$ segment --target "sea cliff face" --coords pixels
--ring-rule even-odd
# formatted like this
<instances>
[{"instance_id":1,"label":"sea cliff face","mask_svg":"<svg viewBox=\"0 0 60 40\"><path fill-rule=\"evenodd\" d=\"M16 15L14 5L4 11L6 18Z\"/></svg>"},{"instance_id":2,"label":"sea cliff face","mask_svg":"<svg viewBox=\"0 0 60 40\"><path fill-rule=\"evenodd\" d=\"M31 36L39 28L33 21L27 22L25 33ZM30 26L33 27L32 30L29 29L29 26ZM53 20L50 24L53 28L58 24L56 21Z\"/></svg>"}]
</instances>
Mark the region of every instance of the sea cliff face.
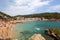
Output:
<instances>
[{"instance_id":1,"label":"sea cliff face","mask_svg":"<svg viewBox=\"0 0 60 40\"><path fill-rule=\"evenodd\" d=\"M2 39L6 39L13 38L14 37L13 33L14 35L13 31L13 27L15 24L15 22L13 21L8 21L1 19L0 20L0 40Z\"/></svg>"},{"instance_id":2,"label":"sea cliff face","mask_svg":"<svg viewBox=\"0 0 60 40\"><path fill-rule=\"evenodd\" d=\"M29 40L46 40L42 35L38 33L37 35L37 33L35 34L31 37L30 36Z\"/></svg>"}]
</instances>

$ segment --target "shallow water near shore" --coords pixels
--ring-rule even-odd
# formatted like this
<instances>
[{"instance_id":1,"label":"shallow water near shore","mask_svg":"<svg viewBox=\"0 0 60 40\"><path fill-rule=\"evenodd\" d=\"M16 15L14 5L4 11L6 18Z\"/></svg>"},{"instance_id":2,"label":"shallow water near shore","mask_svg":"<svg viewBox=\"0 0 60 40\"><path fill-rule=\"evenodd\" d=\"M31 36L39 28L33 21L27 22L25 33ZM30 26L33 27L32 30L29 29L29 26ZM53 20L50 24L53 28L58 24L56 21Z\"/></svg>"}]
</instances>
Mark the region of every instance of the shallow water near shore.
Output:
<instances>
[{"instance_id":1,"label":"shallow water near shore","mask_svg":"<svg viewBox=\"0 0 60 40\"><path fill-rule=\"evenodd\" d=\"M28 40L31 36L37 32L41 34L46 38L47 38L47 40L48 40L48 37L49 36L45 35L44 30L48 28L55 27L56 27L60 28L60 21L31 21L29 22L19 23L15 25L13 29L16 35L15 34L16 37L15 38L19 40Z\"/></svg>"}]
</instances>

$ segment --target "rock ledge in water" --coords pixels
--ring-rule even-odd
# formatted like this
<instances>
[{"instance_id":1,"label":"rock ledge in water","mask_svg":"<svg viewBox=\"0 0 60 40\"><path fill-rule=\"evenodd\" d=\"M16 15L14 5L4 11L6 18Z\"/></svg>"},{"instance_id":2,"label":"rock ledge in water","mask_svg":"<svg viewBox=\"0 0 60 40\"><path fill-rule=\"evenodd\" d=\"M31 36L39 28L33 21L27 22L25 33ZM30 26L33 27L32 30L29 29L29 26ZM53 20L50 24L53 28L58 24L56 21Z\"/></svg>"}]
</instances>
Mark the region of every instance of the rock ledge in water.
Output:
<instances>
[{"instance_id":1,"label":"rock ledge in water","mask_svg":"<svg viewBox=\"0 0 60 40\"><path fill-rule=\"evenodd\" d=\"M41 34L37 33L35 34L30 38L28 39L31 40L46 40Z\"/></svg>"}]
</instances>

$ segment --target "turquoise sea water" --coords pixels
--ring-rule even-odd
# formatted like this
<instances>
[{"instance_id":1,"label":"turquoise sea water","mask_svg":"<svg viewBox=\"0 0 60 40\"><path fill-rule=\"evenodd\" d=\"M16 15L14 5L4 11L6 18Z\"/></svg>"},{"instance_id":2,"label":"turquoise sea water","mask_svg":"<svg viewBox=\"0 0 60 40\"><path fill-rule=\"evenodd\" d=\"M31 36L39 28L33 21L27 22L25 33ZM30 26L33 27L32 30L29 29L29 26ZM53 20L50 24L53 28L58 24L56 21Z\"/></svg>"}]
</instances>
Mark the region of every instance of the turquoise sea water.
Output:
<instances>
[{"instance_id":1,"label":"turquoise sea water","mask_svg":"<svg viewBox=\"0 0 60 40\"><path fill-rule=\"evenodd\" d=\"M46 40L50 39L48 38L49 36L44 33L44 30L48 28L55 27L56 27L60 28L60 21L32 21L30 22L20 23L16 24L14 28L14 32L16 33L16 38L19 40L28 40L31 36L37 32L38 32L44 36L46 38L48 39Z\"/></svg>"}]
</instances>

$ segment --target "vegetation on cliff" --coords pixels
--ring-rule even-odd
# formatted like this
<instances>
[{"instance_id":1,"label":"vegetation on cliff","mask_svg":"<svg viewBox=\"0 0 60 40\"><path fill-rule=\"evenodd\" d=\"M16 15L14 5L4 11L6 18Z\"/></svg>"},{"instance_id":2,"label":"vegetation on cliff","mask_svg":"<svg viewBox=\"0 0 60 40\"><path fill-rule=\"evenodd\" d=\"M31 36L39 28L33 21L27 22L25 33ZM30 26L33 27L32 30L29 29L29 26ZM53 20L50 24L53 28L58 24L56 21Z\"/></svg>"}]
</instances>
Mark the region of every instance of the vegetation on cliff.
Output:
<instances>
[{"instance_id":1,"label":"vegetation on cliff","mask_svg":"<svg viewBox=\"0 0 60 40\"><path fill-rule=\"evenodd\" d=\"M49 19L53 18L58 19L60 19L60 13L55 12L53 13L45 12L47 13L43 13L35 14L27 15L23 15L23 17L40 17L38 18L43 17Z\"/></svg>"},{"instance_id":2,"label":"vegetation on cliff","mask_svg":"<svg viewBox=\"0 0 60 40\"><path fill-rule=\"evenodd\" d=\"M60 28L50 28L51 31L58 35L60 35Z\"/></svg>"},{"instance_id":3,"label":"vegetation on cliff","mask_svg":"<svg viewBox=\"0 0 60 40\"><path fill-rule=\"evenodd\" d=\"M60 28L48 28L50 29L46 29L45 32L46 34L53 38L55 39L53 40L60 40Z\"/></svg>"},{"instance_id":4,"label":"vegetation on cliff","mask_svg":"<svg viewBox=\"0 0 60 40\"><path fill-rule=\"evenodd\" d=\"M5 12L0 12L0 16L6 17L5 16L8 18L13 18L11 16L4 13Z\"/></svg>"},{"instance_id":5,"label":"vegetation on cliff","mask_svg":"<svg viewBox=\"0 0 60 40\"><path fill-rule=\"evenodd\" d=\"M51 12L39 13L27 15L20 15L12 16L8 15L3 12L0 12L0 17L2 14L4 18L5 15L7 18L11 18L15 19L17 17L21 17L28 18L32 18L35 17L33 18L37 17L39 18L43 17L47 19L60 19L60 13L56 12Z\"/></svg>"}]
</instances>

